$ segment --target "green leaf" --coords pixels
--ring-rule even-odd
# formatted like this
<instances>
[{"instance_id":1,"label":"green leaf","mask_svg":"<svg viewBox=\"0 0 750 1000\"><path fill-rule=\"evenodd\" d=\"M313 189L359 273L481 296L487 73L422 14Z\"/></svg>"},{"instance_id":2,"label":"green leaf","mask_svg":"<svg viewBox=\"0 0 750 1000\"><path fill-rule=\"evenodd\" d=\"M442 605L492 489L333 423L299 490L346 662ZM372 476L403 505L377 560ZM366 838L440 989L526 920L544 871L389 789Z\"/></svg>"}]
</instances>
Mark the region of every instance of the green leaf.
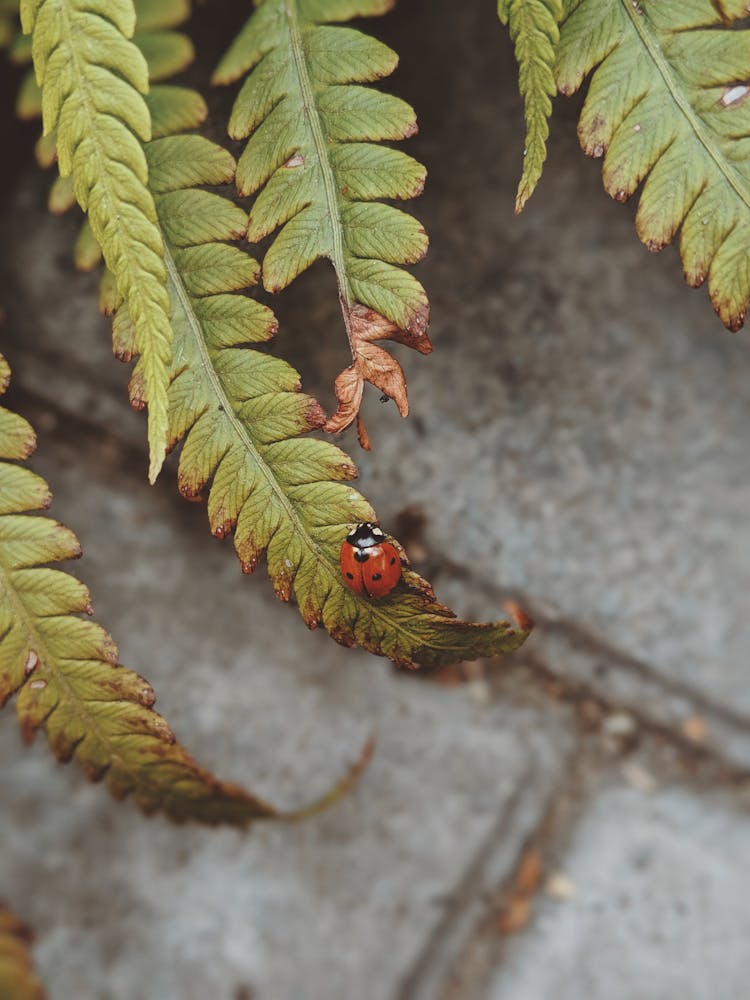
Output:
<instances>
[{"instance_id":1,"label":"green leaf","mask_svg":"<svg viewBox=\"0 0 750 1000\"><path fill-rule=\"evenodd\" d=\"M750 161L750 90L750 29L733 30L731 20L748 17L746 0L693 0L668 4L650 0L568 0L559 46L556 76L559 89L568 95L579 88L588 74L593 73L578 128L582 147L590 156L603 157L604 186L613 198L624 202L642 185L636 220L637 233L650 250L660 250L680 232L680 249L687 283L697 287L707 279L711 300L722 321L733 331L742 327L750 298Z\"/></svg>"},{"instance_id":2,"label":"green leaf","mask_svg":"<svg viewBox=\"0 0 750 1000\"><path fill-rule=\"evenodd\" d=\"M54 133L46 135L41 135L35 146L35 157L38 165L44 169L51 167L56 162L57 156L56 141Z\"/></svg>"},{"instance_id":3,"label":"green leaf","mask_svg":"<svg viewBox=\"0 0 750 1000\"><path fill-rule=\"evenodd\" d=\"M562 0L498 0L498 14L503 24L509 25L519 69L519 88L524 101L526 128L523 171L516 198L516 213L520 212L532 194L541 176L547 152L546 146L549 133L548 123L552 108L551 98L556 94L554 75L555 51L559 38L558 26L563 14Z\"/></svg>"},{"instance_id":4,"label":"green leaf","mask_svg":"<svg viewBox=\"0 0 750 1000\"><path fill-rule=\"evenodd\" d=\"M52 498L45 481L20 464L35 448L34 432L23 418L0 406L0 708L15 693L18 718L27 741L40 727L45 729L53 752L63 762L75 757L91 780L103 780L116 799L130 795L146 813L161 811L173 820L244 825L257 818L298 819L328 806L350 788L369 759L372 749L370 741L343 779L321 799L294 813L283 814L238 786L221 782L197 765L177 740L164 719L153 710L155 695L145 679L118 664L116 646L106 631L80 614L91 614L89 591L80 581L51 565L82 554L76 535L54 520L31 513L48 507ZM0 391L7 387L10 369L0 355ZM0 972L2 976L2 943L0 939Z\"/></svg>"},{"instance_id":5,"label":"green leaf","mask_svg":"<svg viewBox=\"0 0 750 1000\"><path fill-rule=\"evenodd\" d=\"M192 63L195 55L192 42L187 36L173 31L137 32L134 36L134 41L146 60L149 71L149 79L152 83L169 77L182 71Z\"/></svg>"},{"instance_id":6,"label":"green leaf","mask_svg":"<svg viewBox=\"0 0 750 1000\"><path fill-rule=\"evenodd\" d=\"M169 85L159 84L153 86L146 98L152 120L152 135L154 139L197 128L203 123L207 116L208 111L205 101L199 93L188 88Z\"/></svg>"},{"instance_id":7,"label":"green leaf","mask_svg":"<svg viewBox=\"0 0 750 1000\"><path fill-rule=\"evenodd\" d=\"M88 219L84 219L75 243L74 252L74 259L76 267L82 271L92 271L102 262L102 254L100 246L89 223Z\"/></svg>"},{"instance_id":8,"label":"green leaf","mask_svg":"<svg viewBox=\"0 0 750 1000\"><path fill-rule=\"evenodd\" d=\"M407 568L393 593L377 603L357 596L345 586L339 566L339 549L346 534L355 523L375 518L370 505L349 485L357 471L349 457L333 445L304 435L320 427L325 418L317 402L300 391L300 375L285 362L246 345L267 341L276 331L276 320L266 307L234 291L254 281L256 263L229 242L242 235L246 220L241 210L215 193L195 188L231 182L235 163L226 151L197 135L156 140L146 147L152 184L164 236L175 341L172 380L169 391L170 447L183 440L178 476L179 488L188 499L207 495L211 530L220 539L234 531L234 543L244 571L251 572L265 553L272 585L282 601L294 597L309 628L322 624L339 643L359 646L403 664L435 665L511 651L524 641L529 629L504 622L477 625L456 620L451 611L437 602L428 584ZM115 352L127 361L138 353L126 308L121 306L114 320ZM107 312L117 306L110 281L101 294ZM138 403L141 379L138 363L130 388Z\"/></svg>"},{"instance_id":9,"label":"green leaf","mask_svg":"<svg viewBox=\"0 0 750 1000\"><path fill-rule=\"evenodd\" d=\"M71 174L64 177L58 176L53 183L50 189L47 206L49 211L54 214L63 214L72 208L77 202L73 182Z\"/></svg>"},{"instance_id":10,"label":"green leaf","mask_svg":"<svg viewBox=\"0 0 750 1000\"><path fill-rule=\"evenodd\" d=\"M15 108L17 116L23 121L34 120L42 115L42 93L32 70L24 75L17 95Z\"/></svg>"},{"instance_id":11,"label":"green leaf","mask_svg":"<svg viewBox=\"0 0 750 1000\"><path fill-rule=\"evenodd\" d=\"M9 57L11 62L17 65L26 65L32 62L31 39L19 31L16 33L9 50Z\"/></svg>"},{"instance_id":12,"label":"green leaf","mask_svg":"<svg viewBox=\"0 0 750 1000\"><path fill-rule=\"evenodd\" d=\"M190 0L135 0L136 17L136 29L138 33L162 30L179 26L187 20L191 13Z\"/></svg>"},{"instance_id":13,"label":"green leaf","mask_svg":"<svg viewBox=\"0 0 750 1000\"><path fill-rule=\"evenodd\" d=\"M37 80L41 87L45 133L56 130L60 173L64 177L73 172L76 199L87 214L94 234L135 320L145 379L144 397L149 405L150 478L153 483L164 459L167 424L166 390L172 338L161 237L147 181L147 168L141 142L151 139L150 113L142 95L149 89L146 61L130 39L135 25L135 10L130 0L23 0L21 9L24 31L33 33L33 54Z\"/></svg>"},{"instance_id":14,"label":"green leaf","mask_svg":"<svg viewBox=\"0 0 750 1000\"><path fill-rule=\"evenodd\" d=\"M25 925L0 903L0 996L5 1000L44 1000L44 989L40 979L35 974L29 950L32 940L32 934Z\"/></svg>"},{"instance_id":15,"label":"green leaf","mask_svg":"<svg viewBox=\"0 0 750 1000\"><path fill-rule=\"evenodd\" d=\"M422 193L425 169L407 154L374 143L409 138L416 130L415 112L402 100L362 85L390 75L399 60L390 48L356 30L328 23L385 11L392 5L378 0L262 0L215 72L214 82L229 83L251 70L236 100L228 128L233 139L249 138L237 166L237 187L242 196L259 192L252 208L247 238L255 243L279 229L263 260L263 283L268 291L279 292L319 257L329 257L337 275L340 301L353 359L348 379L336 383L339 409L326 429L341 430L356 418L365 379L393 397L404 416L408 411L405 381L399 364L381 348L372 349L372 340L394 339L427 354L431 349L427 333L429 307L423 287L399 265L417 262L426 252L427 238L418 221L379 199L408 199Z\"/></svg>"}]
</instances>

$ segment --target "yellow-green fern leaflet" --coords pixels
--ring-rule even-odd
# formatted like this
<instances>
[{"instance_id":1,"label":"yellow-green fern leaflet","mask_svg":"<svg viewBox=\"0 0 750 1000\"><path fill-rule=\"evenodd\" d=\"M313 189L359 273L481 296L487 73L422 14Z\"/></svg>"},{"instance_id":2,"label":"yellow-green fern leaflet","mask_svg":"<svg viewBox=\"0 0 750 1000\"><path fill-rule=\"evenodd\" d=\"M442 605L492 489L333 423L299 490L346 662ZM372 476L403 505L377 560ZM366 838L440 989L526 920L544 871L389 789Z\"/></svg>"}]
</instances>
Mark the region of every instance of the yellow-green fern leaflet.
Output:
<instances>
[{"instance_id":1,"label":"yellow-green fern leaflet","mask_svg":"<svg viewBox=\"0 0 750 1000\"><path fill-rule=\"evenodd\" d=\"M151 139L151 120L143 95L148 92L148 70L145 58L132 40L136 16L132 0L23 0L21 9L24 32L33 32L33 56L37 80L42 88L42 105L45 134L55 130L61 176L73 173L76 198L89 217L91 228L132 314L143 361L143 399L149 406L150 478L154 480L164 459L167 427L166 391L172 338L162 244L153 201L147 186L148 172L141 142Z\"/></svg>"}]
</instances>

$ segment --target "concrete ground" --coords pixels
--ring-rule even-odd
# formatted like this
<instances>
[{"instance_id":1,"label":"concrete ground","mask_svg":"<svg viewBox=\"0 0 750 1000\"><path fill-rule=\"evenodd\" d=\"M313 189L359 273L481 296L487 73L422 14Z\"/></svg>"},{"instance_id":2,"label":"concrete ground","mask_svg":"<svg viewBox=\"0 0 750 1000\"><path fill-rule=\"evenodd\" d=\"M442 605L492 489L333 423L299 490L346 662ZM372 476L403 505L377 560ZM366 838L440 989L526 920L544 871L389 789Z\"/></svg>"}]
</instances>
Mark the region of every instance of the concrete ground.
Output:
<instances>
[{"instance_id":1,"label":"concrete ground","mask_svg":"<svg viewBox=\"0 0 750 1000\"><path fill-rule=\"evenodd\" d=\"M125 403L126 370L111 359L107 326L93 306L95 278L74 274L69 263L75 222L49 218L43 208L46 181L30 175L18 183L3 229L4 350L14 370L13 403L40 428L40 449L33 463L55 490L53 513L79 533L86 555L74 568L92 587L97 618L116 636L123 660L155 684L159 708L201 763L286 807L301 804L336 780L374 729L378 752L354 792L326 813L298 826L260 825L248 833L177 828L112 801L71 767L56 766L42 740L24 750L9 709L0 728L0 894L37 932L35 957L53 1000L300 1000L733 1000L746 994L750 896L750 687L747 683L750 579L750 344L722 330L703 293L684 288L675 252L650 257L633 235L632 210L610 203L575 140L576 103L560 102L543 184L520 220L511 215L522 141L509 44L493 18L493 5L404 0L398 13L371 27L402 53L394 85L419 111L422 132L410 145L431 171L426 194L415 208L432 236L432 251L418 272L433 300L432 357L404 356L413 412L406 423L373 396L368 409L374 452L360 458L361 484L386 526L403 534L441 597L472 616L494 615L507 595L522 599L539 625L519 655L433 676L398 675L384 661L338 647L275 600L262 573L244 580L229 543L210 538L204 510L177 498L173 463L154 489L145 485L144 422ZM300 365L308 388L330 405L332 380L343 359L343 339L329 271L320 264L277 304L282 331L274 348Z\"/></svg>"}]
</instances>

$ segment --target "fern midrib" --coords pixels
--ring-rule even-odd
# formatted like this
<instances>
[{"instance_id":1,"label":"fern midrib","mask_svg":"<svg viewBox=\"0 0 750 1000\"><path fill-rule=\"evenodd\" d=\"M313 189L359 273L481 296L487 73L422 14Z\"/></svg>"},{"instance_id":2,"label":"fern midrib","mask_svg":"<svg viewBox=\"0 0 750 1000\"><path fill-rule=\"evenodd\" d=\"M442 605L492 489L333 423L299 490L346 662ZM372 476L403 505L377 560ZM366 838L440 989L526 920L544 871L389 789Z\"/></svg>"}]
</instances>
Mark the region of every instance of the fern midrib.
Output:
<instances>
[{"instance_id":1,"label":"fern midrib","mask_svg":"<svg viewBox=\"0 0 750 1000\"><path fill-rule=\"evenodd\" d=\"M344 247L343 227L339 207L338 186L328 154L328 147L321 118L316 105L313 85L308 69L296 7L296 0L285 0L283 7L286 16L294 65L302 97L303 108L312 136L323 182L328 213L331 222L332 242L331 258L337 278L340 302L352 356L356 358L357 350L352 336L350 310L353 299L347 269Z\"/></svg>"},{"instance_id":2,"label":"fern midrib","mask_svg":"<svg viewBox=\"0 0 750 1000\"><path fill-rule=\"evenodd\" d=\"M256 447L245 425L236 414L233 402L226 391L212 361L209 347L204 338L202 326L192 307L191 298L183 282L173 257L169 243L165 237L165 263L168 277L196 342L203 371L221 409L241 443L247 450L293 525L296 535L308 549L317 563L327 571L331 581L329 593L336 587L344 587L339 578L339 569L313 539L267 463ZM367 604L374 619L403 636L415 651L421 646L426 646L425 638L419 631L415 632L382 612L375 605ZM436 642L431 648L455 649L455 644L442 645Z\"/></svg>"},{"instance_id":3,"label":"fern midrib","mask_svg":"<svg viewBox=\"0 0 750 1000\"><path fill-rule=\"evenodd\" d=\"M168 362L160 358L157 342L164 334L164 324L157 324L148 319L151 312L150 304L142 298L137 281L128 280L126 298L131 305L134 299L142 305L138 311L143 318L138 324L136 333L145 368L149 407L149 440L152 426L156 427L161 414L167 420L166 392L159 375L160 362L166 368ZM88 135L93 147L98 169L97 174L99 183L104 186L106 204L115 208L120 200L111 181L107 167L108 158L99 140L95 122L98 115L90 95L90 88L81 64L86 62L79 54L73 41L74 27L66 0L62 0L59 8L63 30L61 34L69 48L80 101L89 124ZM131 243L130 239L119 242L112 269L117 281L121 280L123 262L128 275L132 279L134 269L127 250ZM105 250L105 242L96 231L98 226L92 225L92 229L101 246L105 261L109 264ZM150 440L150 448L152 452L150 478L157 473L159 469L154 470L154 454L155 442ZM153 337L140 335L144 327L148 327ZM88 212L88 219L96 221L96 215ZM120 215L115 211L109 211L109 216ZM94 16L103 17L98 13L87 11ZM167 335L167 350L171 344Z\"/></svg>"},{"instance_id":4,"label":"fern midrib","mask_svg":"<svg viewBox=\"0 0 750 1000\"><path fill-rule=\"evenodd\" d=\"M750 190L746 190L737 171L727 162L726 158L716 142L712 138L705 124L683 93L675 74L658 41L654 39L646 25L648 20L645 14L638 12L631 0L620 0L638 36L661 76L670 95L688 122L694 133L726 181L746 207L750 210Z\"/></svg>"}]
</instances>

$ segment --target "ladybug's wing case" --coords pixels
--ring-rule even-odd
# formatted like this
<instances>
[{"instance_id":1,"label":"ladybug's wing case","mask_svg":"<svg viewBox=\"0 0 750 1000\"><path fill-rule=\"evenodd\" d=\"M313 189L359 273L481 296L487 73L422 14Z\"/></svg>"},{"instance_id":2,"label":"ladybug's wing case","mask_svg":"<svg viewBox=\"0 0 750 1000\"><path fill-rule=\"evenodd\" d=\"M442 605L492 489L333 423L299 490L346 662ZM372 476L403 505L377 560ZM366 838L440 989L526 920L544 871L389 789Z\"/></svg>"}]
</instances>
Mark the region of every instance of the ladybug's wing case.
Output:
<instances>
[{"instance_id":1,"label":"ladybug's wing case","mask_svg":"<svg viewBox=\"0 0 750 1000\"><path fill-rule=\"evenodd\" d=\"M342 545L340 553L340 565L343 578L347 586L358 595L363 596L366 594L363 582L363 564L356 560L355 555L355 549L349 542L345 540Z\"/></svg>"},{"instance_id":2,"label":"ladybug's wing case","mask_svg":"<svg viewBox=\"0 0 750 1000\"><path fill-rule=\"evenodd\" d=\"M364 589L369 596L375 598L382 598L392 591L401 578L401 567L399 555L394 546L385 542L368 550L369 559L361 564L362 580Z\"/></svg>"}]
</instances>

